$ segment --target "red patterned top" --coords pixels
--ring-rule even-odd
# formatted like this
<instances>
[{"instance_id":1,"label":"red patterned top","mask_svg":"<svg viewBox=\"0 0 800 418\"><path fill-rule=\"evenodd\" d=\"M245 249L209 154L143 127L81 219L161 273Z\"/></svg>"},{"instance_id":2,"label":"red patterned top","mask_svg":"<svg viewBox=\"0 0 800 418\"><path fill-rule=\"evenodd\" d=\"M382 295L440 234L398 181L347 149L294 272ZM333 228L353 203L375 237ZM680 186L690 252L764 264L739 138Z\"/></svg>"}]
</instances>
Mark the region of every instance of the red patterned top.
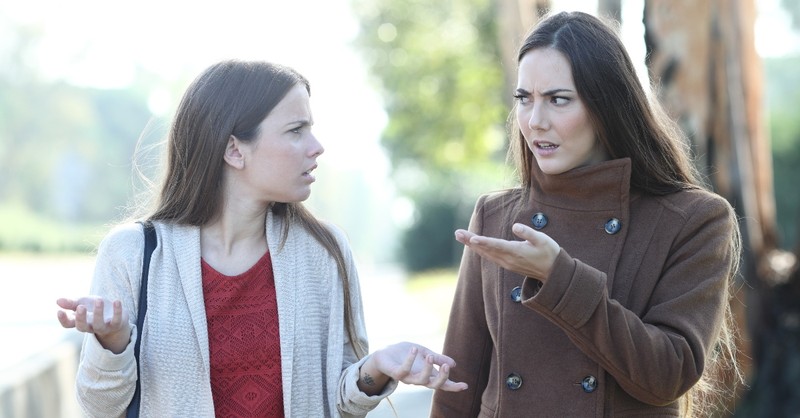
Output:
<instances>
[{"instance_id":1,"label":"red patterned top","mask_svg":"<svg viewBox=\"0 0 800 418\"><path fill-rule=\"evenodd\" d=\"M280 343L276 294L270 255L268 251L256 264L243 274L236 276L226 276L218 272L201 259L202 279L208 328L211 374L211 383L215 415L219 417L284 417L281 370Z\"/></svg>"}]
</instances>

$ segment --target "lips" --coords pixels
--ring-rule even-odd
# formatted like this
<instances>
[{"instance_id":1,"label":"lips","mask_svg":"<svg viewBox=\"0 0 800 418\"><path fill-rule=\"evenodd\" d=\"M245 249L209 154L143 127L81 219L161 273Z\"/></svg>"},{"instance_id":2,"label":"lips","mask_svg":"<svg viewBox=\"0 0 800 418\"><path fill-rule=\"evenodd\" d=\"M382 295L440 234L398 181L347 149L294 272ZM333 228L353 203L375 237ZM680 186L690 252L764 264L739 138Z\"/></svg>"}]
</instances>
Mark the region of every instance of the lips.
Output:
<instances>
[{"instance_id":1,"label":"lips","mask_svg":"<svg viewBox=\"0 0 800 418\"><path fill-rule=\"evenodd\" d=\"M302 174L302 177L306 178L312 182L316 181L316 179L314 175L312 175L312 173L317 167L316 163L314 166L313 166Z\"/></svg>"},{"instance_id":2,"label":"lips","mask_svg":"<svg viewBox=\"0 0 800 418\"><path fill-rule=\"evenodd\" d=\"M534 146L540 149L545 150L554 150L558 148L560 146L550 142L544 141L534 141Z\"/></svg>"},{"instance_id":3,"label":"lips","mask_svg":"<svg viewBox=\"0 0 800 418\"><path fill-rule=\"evenodd\" d=\"M318 167L315 163L315 165L311 167L311 168L304 172L302 173L305 175L310 175L312 171L313 171Z\"/></svg>"}]
</instances>

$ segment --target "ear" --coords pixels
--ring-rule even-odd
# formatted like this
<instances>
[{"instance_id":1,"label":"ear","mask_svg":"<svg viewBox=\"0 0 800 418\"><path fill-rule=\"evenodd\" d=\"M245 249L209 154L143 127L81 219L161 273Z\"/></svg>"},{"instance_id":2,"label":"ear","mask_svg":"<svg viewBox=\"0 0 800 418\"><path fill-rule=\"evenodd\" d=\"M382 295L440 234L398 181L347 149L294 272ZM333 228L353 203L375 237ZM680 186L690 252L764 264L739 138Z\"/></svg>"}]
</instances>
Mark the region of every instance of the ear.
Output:
<instances>
[{"instance_id":1,"label":"ear","mask_svg":"<svg viewBox=\"0 0 800 418\"><path fill-rule=\"evenodd\" d=\"M244 156L241 150L242 142L237 138L233 135L231 135L226 146L224 155L224 159L228 165L236 169L243 169L245 165Z\"/></svg>"}]
</instances>

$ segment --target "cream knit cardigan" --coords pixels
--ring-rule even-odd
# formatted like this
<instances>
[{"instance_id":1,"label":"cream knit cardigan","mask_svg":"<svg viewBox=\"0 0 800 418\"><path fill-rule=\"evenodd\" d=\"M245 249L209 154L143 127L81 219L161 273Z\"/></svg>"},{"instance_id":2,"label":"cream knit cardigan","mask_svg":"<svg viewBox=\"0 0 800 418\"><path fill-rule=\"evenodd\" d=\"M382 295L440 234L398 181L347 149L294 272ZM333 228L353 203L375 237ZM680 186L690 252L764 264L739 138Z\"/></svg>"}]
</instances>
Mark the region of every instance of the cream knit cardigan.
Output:
<instances>
[{"instance_id":1,"label":"cream knit cardigan","mask_svg":"<svg viewBox=\"0 0 800 418\"><path fill-rule=\"evenodd\" d=\"M357 388L358 369L365 359L358 361L344 331L342 286L335 261L316 240L299 225L291 225L285 246L280 247L282 221L270 213L267 217L266 230L273 265L279 317L283 395L286 417L363 417L396 388L397 382L393 379L381 395L367 396ZM208 340L201 276L199 228L156 222L158 244L152 255L148 288L148 305L141 346L141 417L214 417L214 410L211 391ZM76 382L78 401L85 413L92 417L123 417L135 389L136 365L133 349L136 337L134 328L129 346L118 356L104 349L92 334L87 334L82 348ZM115 227L99 245L91 293L113 300L121 300L133 324L136 317L144 240L141 225L133 223ZM367 348L367 341L358 278L352 255L343 232L329 224L343 251L348 267L356 330L363 346Z\"/></svg>"}]
</instances>

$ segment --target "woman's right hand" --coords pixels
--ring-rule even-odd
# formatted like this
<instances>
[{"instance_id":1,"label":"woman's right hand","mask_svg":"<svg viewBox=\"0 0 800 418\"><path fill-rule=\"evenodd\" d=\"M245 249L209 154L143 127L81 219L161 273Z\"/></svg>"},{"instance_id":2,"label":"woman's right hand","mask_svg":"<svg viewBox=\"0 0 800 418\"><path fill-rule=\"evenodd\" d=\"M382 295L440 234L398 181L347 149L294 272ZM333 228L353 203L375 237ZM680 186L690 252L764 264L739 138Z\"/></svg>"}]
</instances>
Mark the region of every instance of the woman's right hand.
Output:
<instances>
[{"instance_id":1,"label":"woman's right hand","mask_svg":"<svg viewBox=\"0 0 800 418\"><path fill-rule=\"evenodd\" d=\"M523 240L515 241L477 235L467 230L459 229L455 231L455 239L468 246L479 255L488 259L508 270L537 279L544 282L548 279L556 259L560 251L560 245L549 236L526 225L518 223L512 227L513 233Z\"/></svg>"},{"instance_id":2,"label":"woman's right hand","mask_svg":"<svg viewBox=\"0 0 800 418\"><path fill-rule=\"evenodd\" d=\"M130 341L131 328L129 322L129 314L123 308L121 301L109 301L99 296L86 296L76 300L65 298L58 298L57 303L60 308L57 314L58 320L64 328L74 328L79 331L94 334L102 346L116 354L122 353Z\"/></svg>"}]
</instances>

